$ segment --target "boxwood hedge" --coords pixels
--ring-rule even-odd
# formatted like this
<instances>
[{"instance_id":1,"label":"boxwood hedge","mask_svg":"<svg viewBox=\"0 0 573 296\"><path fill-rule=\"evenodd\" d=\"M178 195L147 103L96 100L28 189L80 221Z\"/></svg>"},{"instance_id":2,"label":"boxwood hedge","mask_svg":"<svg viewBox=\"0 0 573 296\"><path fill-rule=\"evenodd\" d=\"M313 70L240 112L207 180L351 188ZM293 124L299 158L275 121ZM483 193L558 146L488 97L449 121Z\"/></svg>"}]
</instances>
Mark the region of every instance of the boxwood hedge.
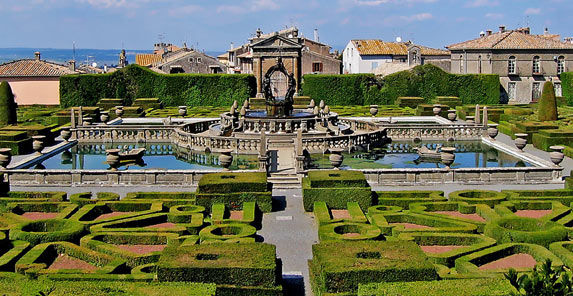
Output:
<instances>
[{"instance_id":1,"label":"boxwood hedge","mask_svg":"<svg viewBox=\"0 0 573 296\"><path fill-rule=\"evenodd\" d=\"M505 192L501 192L488 190L460 190L449 193L449 197L451 201L461 201L466 202L470 204L485 204L491 207L493 207L503 201L506 200L507 196Z\"/></svg>"},{"instance_id":2,"label":"boxwood hedge","mask_svg":"<svg viewBox=\"0 0 573 296\"><path fill-rule=\"evenodd\" d=\"M552 242L567 240L568 232L564 226L555 222L536 219L513 216L506 216L492 221L485 226L484 234L495 239L500 243L525 243L538 244L547 247L547 249Z\"/></svg>"},{"instance_id":3,"label":"boxwood hedge","mask_svg":"<svg viewBox=\"0 0 573 296\"><path fill-rule=\"evenodd\" d=\"M375 199L378 205L391 206L396 206L400 207L404 209L409 209L410 203L423 202L447 201L443 191L376 191L375 194Z\"/></svg>"},{"instance_id":4,"label":"boxwood hedge","mask_svg":"<svg viewBox=\"0 0 573 296\"><path fill-rule=\"evenodd\" d=\"M314 202L326 202L329 208L334 209L345 209L348 202L354 202L358 203L361 209L365 210L372 205L372 198L373 194L362 172L352 171L341 171L328 170L324 171L313 171L309 172L308 177L303 179L302 183L303 195L303 202L305 211L313 211Z\"/></svg>"},{"instance_id":5,"label":"boxwood hedge","mask_svg":"<svg viewBox=\"0 0 573 296\"><path fill-rule=\"evenodd\" d=\"M463 279L453 280L417 282L381 283L373 283L359 286L358 292L358 296L401 296L405 295L412 296L449 296L453 295L460 296L506 296L516 292L507 280L503 279L494 279L485 278L483 279Z\"/></svg>"},{"instance_id":6,"label":"boxwood hedge","mask_svg":"<svg viewBox=\"0 0 573 296\"><path fill-rule=\"evenodd\" d=\"M85 226L79 222L61 219L48 219L44 220L39 220L21 223L14 226L10 233L10 240L22 240L30 242L33 245L44 243L61 241L78 243L80 239L86 232Z\"/></svg>"}]
</instances>

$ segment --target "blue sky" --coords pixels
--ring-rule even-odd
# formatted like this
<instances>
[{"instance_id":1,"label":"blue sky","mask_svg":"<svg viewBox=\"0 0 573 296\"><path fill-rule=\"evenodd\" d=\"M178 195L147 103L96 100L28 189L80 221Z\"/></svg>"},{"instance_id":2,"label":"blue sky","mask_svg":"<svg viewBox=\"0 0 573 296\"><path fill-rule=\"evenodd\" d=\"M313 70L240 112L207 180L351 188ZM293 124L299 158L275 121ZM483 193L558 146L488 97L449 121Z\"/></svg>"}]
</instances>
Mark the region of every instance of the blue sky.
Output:
<instances>
[{"instance_id":1,"label":"blue sky","mask_svg":"<svg viewBox=\"0 0 573 296\"><path fill-rule=\"evenodd\" d=\"M260 27L265 32L276 31L288 26L297 25L306 36L312 36L314 28L318 28L321 41L340 49L351 39L379 38L385 40L393 40L397 37L424 45L438 48L477 37L480 31L488 29L496 30L501 23L509 28L529 25L534 33L541 34L546 26L551 32L565 36L572 36L573 21L569 14L573 9L573 1L568 0L327 0L115 0L0 0L0 47L37 47L70 48L74 40L78 48L112 49L124 47L131 49L150 49L163 35L165 41L181 45L185 40L188 45L211 51L226 51L232 41L237 45L243 43Z\"/></svg>"}]
</instances>

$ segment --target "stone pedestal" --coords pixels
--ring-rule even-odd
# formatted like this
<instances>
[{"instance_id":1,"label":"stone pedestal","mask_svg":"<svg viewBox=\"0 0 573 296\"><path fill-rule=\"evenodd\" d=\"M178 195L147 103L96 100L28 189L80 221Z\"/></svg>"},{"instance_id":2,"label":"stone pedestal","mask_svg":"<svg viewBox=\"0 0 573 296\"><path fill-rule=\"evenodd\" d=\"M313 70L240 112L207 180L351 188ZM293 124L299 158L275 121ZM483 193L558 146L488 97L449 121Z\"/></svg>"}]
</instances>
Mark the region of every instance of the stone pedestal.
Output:
<instances>
[{"instance_id":1,"label":"stone pedestal","mask_svg":"<svg viewBox=\"0 0 573 296\"><path fill-rule=\"evenodd\" d=\"M268 172L268 161L269 157L265 156L260 156L259 154L258 158L259 166L259 172Z\"/></svg>"}]
</instances>

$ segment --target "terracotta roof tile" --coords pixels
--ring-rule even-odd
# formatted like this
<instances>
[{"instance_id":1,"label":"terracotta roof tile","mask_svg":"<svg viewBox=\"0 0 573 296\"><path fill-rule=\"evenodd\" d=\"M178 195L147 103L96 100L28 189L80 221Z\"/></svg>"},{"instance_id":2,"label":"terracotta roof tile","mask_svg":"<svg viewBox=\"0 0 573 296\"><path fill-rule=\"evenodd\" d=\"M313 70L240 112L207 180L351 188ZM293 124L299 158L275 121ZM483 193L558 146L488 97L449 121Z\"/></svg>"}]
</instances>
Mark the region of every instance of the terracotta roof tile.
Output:
<instances>
[{"instance_id":1,"label":"terracotta roof tile","mask_svg":"<svg viewBox=\"0 0 573 296\"><path fill-rule=\"evenodd\" d=\"M368 40L355 40L351 41L355 44L361 56L362 55L401 55L406 56L408 49L408 44L404 42L386 42L381 40L375 39ZM420 47L422 55L430 56L431 55L449 55L450 53L446 50L436 49L418 45L414 46Z\"/></svg>"},{"instance_id":2,"label":"terracotta roof tile","mask_svg":"<svg viewBox=\"0 0 573 296\"><path fill-rule=\"evenodd\" d=\"M547 36L526 34L518 31L508 31L504 32L496 33L490 35L448 46L447 48L451 50L470 49L573 49L573 44L563 42L556 40L552 37L548 38Z\"/></svg>"},{"instance_id":3,"label":"terracotta roof tile","mask_svg":"<svg viewBox=\"0 0 573 296\"><path fill-rule=\"evenodd\" d=\"M162 61L162 55L158 54L137 54L136 57L136 64L140 65L141 66L150 66L154 64L158 63Z\"/></svg>"},{"instance_id":4,"label":"terracotta roof tile","mask_svg":"<svg viewBox=\"0 0 573 296\"><path fill-rule=\"evenodd\" d=\"M30 77L34 76L45 77L57 77L69 74L78 74L79 72L70 70L68 67L54 63L41 60L31 59L23 59L10 62L0 65L0 77Z\"/></svg>"}]
</instances>

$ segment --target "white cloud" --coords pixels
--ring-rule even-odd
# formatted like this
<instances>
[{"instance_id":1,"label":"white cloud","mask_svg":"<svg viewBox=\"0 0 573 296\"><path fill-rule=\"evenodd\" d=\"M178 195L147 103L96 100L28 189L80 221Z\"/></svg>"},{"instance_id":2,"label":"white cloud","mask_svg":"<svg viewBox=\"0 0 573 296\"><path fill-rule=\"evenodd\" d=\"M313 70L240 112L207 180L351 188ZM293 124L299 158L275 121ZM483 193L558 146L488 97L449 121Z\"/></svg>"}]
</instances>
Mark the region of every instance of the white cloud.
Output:
<instances>
[{"instance_id":1,"label":"white cloud","mask_svg":"<svg viewBox=\"0 0 573 296\"><path fill-rule=\"evenodd\" d=\"M504 15L500 13L487 13L485 16L486 18L496 20L503 19L504 17Z\"/></svg>"},{"instance_id":2,"label":"white cloud","mask_svg":"<svg viewBox=\"0 0 573 296\"><path fill-rule=\"evenodd\" d=\"M276 10L280 9L280 5L274 0L251 0L250 3L244 3L241 5L221 5L216 8L217 13L221 13L242 14L252 12L262 11L269 10Z\"/></svg>"},{"instance_id":3,"label":"white cloud","mask_svg":"<svg viewBox=\"0 0 573 296\"><path fill-rule=\"evenodd\" d=\"M420 21L428 20L433 18L433 15L430 13L419 13L421 14L417 14L409 16L400 16L400 19L404 20L409 22Z\"/></svg>"},{"instance_id":4,"label":"white cloud","mask_svg":"<svg viewBox=\"0 0 573 296\"><path fill-rule=\"evenodd\" d=\"M145 2L149 2L149 0L75 0L78 2L82 3L86 3L95 7L102 8L107 8L128 7L137 7L140 3Z\"/></svg>"},{"instance_id":5,"label":"white cloud","mask_svg":"<svg viewBox=\"0 0 573 296\"><path fill-rule=\"evenodd\" d=\"M541 9L539 8L527 8L524 13L526 15L537 15L541 14Z\"/></svg>"},{"instance_id":6,"label":"white cloud","mask_svg":"<svg viewBox=\"0 0 573 296\"><path fill-rule=\"evenodd\" d=\"M471 1L466 4L466 7L488 7L497 6L500 4L499 1L495 0L474 0L472 1Z\"/></svg>"},{"instance_id":7,"label":"white cloud","mask_svg":"<svg viewBox=\"0 0 573 296\"><path fill-rule=\"evenodd\" d=\"M425 3L434 3L440 1L438 0L341 0L339 1L342 6L378 6L382 4L392 3L399 4Z\"/></svg>"},{"instance_id":8,"label":"white cloud","mask_svg":"<svg viewBox=\"0 0 573 296\"><path fill-rule=\"evenodd\" d=\"M173 16L187 15L196 13L201 11L204 9L200 6L196 5L189 5L185 6L172 9L169 12L170 15Z\"/></svg>"}]
</instances>

